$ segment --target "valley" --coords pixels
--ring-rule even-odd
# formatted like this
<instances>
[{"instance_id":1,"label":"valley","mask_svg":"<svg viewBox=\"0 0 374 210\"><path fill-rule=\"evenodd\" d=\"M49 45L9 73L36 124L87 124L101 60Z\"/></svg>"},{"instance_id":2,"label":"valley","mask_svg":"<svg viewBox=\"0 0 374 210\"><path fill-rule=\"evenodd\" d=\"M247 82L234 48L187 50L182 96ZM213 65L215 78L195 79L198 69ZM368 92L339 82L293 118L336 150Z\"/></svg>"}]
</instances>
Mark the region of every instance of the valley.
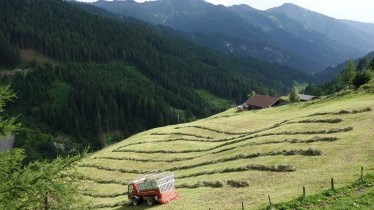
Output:
<instances>
[{"instance_id":1,"label":"valley","mask_svg":"<svg viewBox=\"0 0 374 210\"><path fill-rule=\"evenodd\" d=\"M268 8L259 10L250 3L224 6L213 0L163 0L139 2L132 0L97 1L55 0L0 0L0 209L77 209L122 210L153 209L158 210L275 209L374 209L374 203L374 24L350 20L342 16L330 16L301 2L302 7L292 3L275 4L270 1L260 1ZM371 3L360 4L343 2L353 8L331 7L331 11L355 12L362 16ZM174 185L179 197L168 204L158 204L151 207L145 204L164 203L176 197Z\"/></svg>"}]
</instances>

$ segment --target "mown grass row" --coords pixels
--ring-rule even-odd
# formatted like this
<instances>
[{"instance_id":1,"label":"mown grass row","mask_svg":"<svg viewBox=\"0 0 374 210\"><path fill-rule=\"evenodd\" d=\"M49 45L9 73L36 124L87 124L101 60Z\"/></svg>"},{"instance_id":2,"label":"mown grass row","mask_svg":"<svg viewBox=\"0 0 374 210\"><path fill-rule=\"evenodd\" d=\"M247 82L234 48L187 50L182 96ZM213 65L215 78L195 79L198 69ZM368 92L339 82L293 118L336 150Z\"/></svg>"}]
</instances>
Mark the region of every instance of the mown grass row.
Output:
<instances>
[{"instance_id":1,"label":"mown grass row","mask_svg":"<svg viewBox=\"0 0 374 210\"><path fill-rule=\"evenodd\" d=\"M317 156L321 155L321 151L316 149L308 148L310 149L292 150L286 150L266 152L260 153L242 154L231 157L208 161L190 165L170 167L162 170L154 171L129 170L121 168L118 169L105 166L100 166L93 164L80 164L79 167L83 167L94 168L101 170L112 171L116 171L122 173L145 174L154 172L169 171L177 171L186 170L198 167L216 164L226 162L242 159L251 159L263 156L275 156L279 155L290 156L294 155L313 156Z\"/></svg>"},{"instance_id":2,"label":"mown grass row","mask_svg":"<svg viewBox=\"0 0 374 210\"><path fill-rule=\"evenodd\" d=\"M178 189L179 188L184 188L191 189L204 187L217 188L222 188L224 186L223 182L219 181L200 181L194 184L182 184L174 186Z\"/></svg>"},{"instance_id":3,"label":"mown grass row","mask_svg":"<svg viewBox=\"0 0 374 210\"><path fill-rule=\"evenodd\" d=\"M251 142L244 144L239 145L207 153L184 158L176 158L163 160L147 159L143 159L127 157L96 157L93 159L97 159L120 160L125 160L139 162L165 162L165 163L185 161L195 159L212 154L216 154L228 151L247 146L253 146L273 144L290 143L294 144L296 143L305 144L317 142L332 142L338 140L338 138L334 137L318 137L316 136L312 138L304 140L296 139L291 139L277 140L262 142ZM195 150L188 150L187 154L191 151L196 152L205 152L209 151L225 146L236 143L239 143L237 142L228 142L231 144L225 143L212 148ZM183 151L180 152L183 153Z\"/></svg>"},{"instance_id":4,"label":"mown grass row","mask_svg":"<svg viewBox=\"0 0 374 210\"><path fill-rule=\"evenodd\" d=\"M186 188L191 189L205 187L217 188L221 188L224 186L224 182L220 181L200 181L194 184L186 184L186 183L174 186L178 189L179 188ZM240 188L247 187L249 186L248 182L244 181L229 180L225 182L228 184L226 185L228 185L235 188Z\"/></svg>"},{"instance_id":5,"label":"mown grass row","mask_svg":"<svg viewBox=\"0 0 374 210\"><path fill-rule=\"evenodd\" d=\"M302 150L304 149L298 150L289 150L275 151L259 153L244 154L240 154L232 157L218 159L216 160L212 160L199 163L191 165L179 166L177 166L166 169L166 171L177 171L190 169L198 167L210 165L238 160L243 159L251 159L259 157L268 156L276 156L280 155L289 156L297 155L310 156L318 156L322 154L321 150L316 149L308 148L310 149Z\"/></svg>"},{"instance_id":6,"label":"mown grass row","mask_svg":"<svg viewBox=\"0 0 374 210\"><path fill-rule=\"evenodd\" d=\"M265 131L280 127L284 125L290 124L303 123L338 123L343 121L344 120L337 118L333 118L335 119L310 119L302 120L294 122L289 122L292 120L286 120L282 122L278 123L275 124L269 127L264 128L253 131L245 132L231 132L218 130L202 126L194 126L176 127L175 129L187 128L189 127L202 129L215 132L222 134L233 135L241 135L236 137L232 137L227 140L229 140L242 137L244 136L251 135ZM127 147L135 145L138 145L148 143L168 142L179 141L196 141L209 142L213 143L221 140L223 139L214 140L216 141L207 141L199 139L198 139L176 138L175 139L171 139L161 140L154 142L145 141L133 143L121 146L117 148L116 149L116 150ZM150 135L167 135L176 134L185 135L182 133L154 133ZM201 138L201 136L192 134L187 134L184 136L197 136ZM204 139L208 139L213 140L215 139L211 137L207 137Z\"/></svg>"},{"instance_id":7,"label":"mown grass row","mask_svg":"<svg viewBox=\"0 0 374 210\"><path fill-rule=\"evenodd\" d=\"M274 133L269 133L252 135L244 135L232 138L219 139L212 141L208 140L194 139L190 139L187 141L208 142L212 142L217 143L222 142L226 142L229 144L234 144L228 142L239 142L247 140L256 138L269 136L286 135L300 135L298 134L305 135L326 134L330 134L342 132L347 132L353 130L353 128L351 127L347 127L345 128L335 128L326 130L322 130L294 131L285 131ZM113 149L112 152L123 152L144 153L150 153L148 154L157 153L181 153L196 152L196 150L175 151L161 150L150 150L152 151L140 150L120 149L116 148L118 149ZM155 142L142 142L142 144L153 143L165 142L165 141L169 142L174 141L180 141L179 139L176 139L172 140L162 140ZM199 151L197 152L201 152L203 151ZM186 141L188 140L183 140Z\"/></svg>"},{"instance_id":8,"label":"mown grass row","mask_svg":"<svg viewBox=\"0 0 374 210\"><path fill-rule=\"evenodd\" d=\"M100 204L93 206L93 209L108 208L113 208L125 206L130 204L128 202L127 200L125 201L121 201L116 203L110 204Z\"/></svg>"},{"instance_id":9,"label":"mown grass row","mask_svg":"<svg viewBox=\"0 0 374 210\"><path fill-rule=\"evenodd\" d=\"M289 165L272 165L272 166L256 164L248 164L250 165L240 167L230 168L220 169L207 171L203 171L191 174L177 176L174 178L179 179L181 179L200 176L207 175L236 172L251 171L260 171L281 172L292 172L296 170L295 168ZM121 172L120 170L111 168L103 169L105 168L100 167L100 170L116 171ZM107 182L108 185L112 180L106 180L104 181ZM116 181L113 180L114 185ZM142 173L145 174L147 173ZM92 181L95 179L91 180Z\"/></svg>"},{"instance_id":10,"label":"mown grass row","mask_svg":"<svg viewBox=\"0 0 374 210\"><path fill-rule=\"evenodd\" d=\"M152 133L149 135L174 135L189 136L198 138L207 139L213 139L212 137L199 135L195 134L183 133L179 132L167 133L159 133L155 132L157 133Z\"/></svg>"},{"instance_id":11,"label":"mown grass row","mask_svg":"<svg viewBox=\"0 0 374 210\"><path fill-rule=\"evenodd\" d=\"M252 131L244 132L235 132L225 131L209 128L209 127L194 125L182 127L177 127L174 129L192 128L196 128L222 134L233 135L249 135L261 132L272 129L277 128L284 125L302 123L330 123L328 124L339 123L343 121L343 120L339 118L335 118L331 119L311 119L296 121L286 120L279 123L277 123L269 127L264 128Z\"/></svg>"},{"instance_id":12,"label":"mown grass row","mask_svg":"<svg viewBox=\"0 0 374 210\"><path fill-rule=\"evenodd\" d=\"M110 171L114 171L122 173L137 174L144 174L149 173L148 171L132 170L125 169L121 168L120 169L108 167L106 166L100 166L93 164L82 163L78 165L78 167L85 168L95 168L99 170Z\"/></svg>"},{"instance_id":13,"label":"mown grass row","mask_svg":"<svg viewBox=\"0 0 374 210\"><path fill-rule=\"evenodd\" d=\"M279 127L280 126L289 124L300 123L337 123L342 122L342 119L336 118L332 119L325 119L311 120L313 119L307 120L302 120L293 122L292 120L286 120L269 127L257 130L248 132L235 132L225 131L214 129L208 127L193 125L191 126L177 127L174 129L193 128L197 128L214 132L222 134L235 135L252 134ZM369 107L363 109L357 110L347 111L349 110L341 110L333 112L322 112L311 114L306 116L298 117L301 118L310 117L314 116L331 115L338 115L353 114L357 114L371 111L373 110ZM298 118L293 119L294 120Z\"/></svg>"},{"instance_id":14,"label":"mown grass row","mask_svg":"<svg viewBox=\"0 0 374 210\"><path fill-rule=\"evenodd\" d=\"M128 182L126 181L106 180L108 179L95 178L82 175L81 175L77 177L79 178L77 179L82 180L90 181L100 184L116 184L126 186L128 185Z\"/></svg>"},{"instance_id":15,"label":"mown grass row","mask_svg":"<svg viewBox=\"0 0 374 210\"><path fill-rule=\"evenodd\" d=\"M85 192L82 193L82 195L95 198L115 198L123 196L127 196L128 194L128 192L117 193L109 194L99 194L85 191Z\"/></svg>"},{"instance_id":16,"label":"mown grass row","mask_svg":"<svg viewBox=\"0 0 374 210\"><path fill-rule=\"evenodd\" d=\"M237 188L249 187L249 186L248 182L244 181L238 181L232 180L228 180L227 183L229 185L232 187Z\"/></svg>"},{"instance_id":17,"label":"mown grass row","mask_svg":"<svg viewBox=\"0 0 374 210\"><path fill-rule=\"evenodd\" d=\"M270 166L255 164L251 164L246 166L241 167L231 168L221 169L208 171L204 171L186 175L177 176L174 178L181 179L200 176L224 173L240 172L247 171L253 171L253 170L257 171L261 171L280 172L292 172L296 170L295 168L289 165L280 165Z\"/></svg>"},{"instance_id":18,"label":"mown grass row","mask_svg":"<svg viewBox=\"0 0 374 210\"><path fill-rule=\"evenodd\" d=\"M306 117L316 116L329 115L340 115L353 114L357 114L367 112L369 112L373 110L369 107L367 107L359 110L354 110L350 111L346 110L342 110L335 112L321 112L308 115Z\"/></svg>"},{"instance_id":19,"label":"mown grass row","mask_svg":"<svg viewBox=\"0 0 374 210\"><path fill-rule=\"evenodd\" d=\"M289 143L294 144L298 143L303 144L307 144L317 142L331 142L339 140L335 137L320 137L316 136L312 138L304 140L298 139L291 139L277 140L262 142L251 142L223 149L217 151L209 152L210 151L217 149L221 147L226 146L237 143L239 142L229 142L210 148L206 149L188 150L184 150L176 152L170 152L173 153L189 153L204 152L208 152L208 153L197 155L191 157L181 158L176 158L164 160L146 159L135 158L127 157L95 157L94 159L118 160L125 160L139 162L162 162L169 163L183 161L191 160L212 154L216 154L228 151L247 146L254 146L270 144L274 144ZM170 153L169 151L165 151L166 154Z\"/></svg>"},{"instance_id":20,"label":"mown grass row","mask_svg":"<svg viewBox=\"0 0 374 210\"><path fill-rule=\"evenodd\" d=\"M234 135L241 135L241 136L230 138L219 139L215 141L206 141L199 139L193 139L181 138L162 140L156 142L162 142L185 141L192 141L213 142L211 143L222 141L227 141L231 140L245 136L250 135L269 130L279 127L283 125L295 123L337 123L342 122L343 119L335 118L333 119L309 119L292 122L292 120L286 120L282 122L278 123L266 128L259 129L254 131L246 132L235 132L223 131L210 128L202 126L194 126L176 127L176 129L179 129L191 127L203 129L223 134ZM355 114L362 113L371 111L373 110L369 107L362 109L349 111L345 110L341 110L336 112L324 112L316 113L301 117L300 118L306 117L326 115L334 115ZM177 133L154 133L154 135L158 134L159 135L167 135L176 134L188 136L198 136L198 138L202 137L204 138L213 140L215 138L209 137L205 137L193 134ZM153 143L155 142L144 141L142 142L138 142L121 146L116 149L124 148L130 146L148 143Z\"/></svg>"}]
</instances>

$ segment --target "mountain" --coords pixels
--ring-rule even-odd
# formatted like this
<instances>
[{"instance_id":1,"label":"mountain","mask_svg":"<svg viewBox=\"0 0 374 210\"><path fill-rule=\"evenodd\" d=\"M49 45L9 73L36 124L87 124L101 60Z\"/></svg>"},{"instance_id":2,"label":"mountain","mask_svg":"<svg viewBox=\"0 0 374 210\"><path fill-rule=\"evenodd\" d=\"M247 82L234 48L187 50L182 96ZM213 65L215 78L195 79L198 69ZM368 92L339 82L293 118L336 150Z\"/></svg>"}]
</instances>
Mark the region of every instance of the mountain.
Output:
<instances>
[{"instance_id":1,"label":"mountain","mask_svg":"<svg viewBox=\"0 0 374 210\"><path fill-rule=\"evenodd\" d=\"M354 21L348 20L339 20L342 22L356 29L371 35L374 36L374 24L372 23L366 23Z\"/></svg>"},{"instance_id":2,"label":"mountain","mask_svg":"<svg viewBox=\"0 0 374 210\"><path fill-rule=\"evenodd\" d=\"M361 53L366 53L374 50L374 38L373 34L370 34L357 29L337 19L329 17L325 15L314 12L290 3L286 3L281 6L274 8L268 10L268 11L277 12L281 13L299 22L309 29L313 30L322 34L340 43L343 43L353 48L359 49Z\"/></svg>"},{"instance_id":3,"label":"mountain","mask_svg":"<svg viewBox=\"0 0 374 210\"><path fill-rule=\"evenodd\" d=\"M290 66L309 73L317 71L327 66L344 61L348 58L361 56L363 52L354 48L338 42L326 36L309 29L297 21L285 15L268 11L260 11L245 5L241 5L229 7L225 7L221 5L214 5L201 0L169 0L151 1L142 3L138 3L134 1L105 1L101 0L93 3L93 4L116 14L137 18L156 25L160 24L181 31L194 34L198 33L206 38L195 39L197 44L205 43L204 45L228 54L255 57L264 60L268 59L268 53L271 52L274 57L270 61ZM212 41L205 42L207 39Z\"/></svg>"},{"instance_id":4,"label":"mountain","mask_svg":"<svg viewBox=\"0 0 374 210\"><path fill-rule=\"evenodd\" d=\"M277 64L289 66L299 70L302 70L306 72L312 72L322 67L318 63L299 55L293 54L279 47L271 47L259 43L255 43L247 41L242 39L236 38L229 36L216 33L209 34L203 33L184 33L179 31L173 30L167 27L161 27L163 30L189 40L199 45L208 47L222 53L233 56L243 58L251 57Z\"/></svg>"},{"instance_id":5,"label":"mountain","mask_svg":"<svg viewBox=\"0 0 374 210\"><path fill-rule=\"evenodd\" d=\"M16 0L12 1L0 0L0 18L4 21L0 21L0 49L4 48L10 62L1 62L0 66L24 68L11 76L3 76L2 82L12 84L12 88L18 95L17 101L9 104L9 113L17 116L21 114L20 120L27 129L17 135L15 144L24 148L29 148L29 152L35 154L34 150L50 150L54 147L52 142L72 146L72 150L82 149L90 145L95 150L113 142L140 131L169 124L194 120L224 110L234 102L240 103L251 90L264 94L279 95L287 93L292 85L293 81L307 81L309 76L284 66L275 65L252 58L241 59L223 55L196 45L182 38L176 37L150 25L110 15L91 5L84 5L84 10L79 6L58 0ZM48 149L36 143L35 138L49 143ZM52 65L37 64L38 60L53 60ZM25 51L29 60L34 62L25 62ZM17 58L24 61L17 65ZM35 55L46 58L39 59Z\"/></svg>"},{"instance_id":6,"label":"mountain","mask_svg":"<svg viewBox=\"0 0 374 210\"><path fill-rule=\"evenodd\" d=\"M238 112L234 109L195 122L158 128L141 133L95 153L83 160L77 169L82 173L80 180L84 186L94 186L84 191L85 198L97 208L120 209L129 210L135 207L124 204L129 201L127 196L122 196L128 192L127 184L143 174L162 171L171 171L175 176L175 186L180 198L165 205L158 205L154 208L163 210L170 209L186 210L195 209L241 209L243 204L245 209L272 209L268 206L268 195L272 198L273 204L298 198L292 205L279 205L279 209L293 209L305 201L313 204L310 209L340 209L330 204L342 200L340 207L345 208L348 203L342 198L340 187L355 182L355 186L360 183L372 187L366 183L366 179L358 181L361 166L365 166L365 175L370 171L374 149L373 123L374 115L374 81L364 89L372 91L352 90L308 102L301 102L267 109ZM373 200L371 195L348 188L354 197L363 196L359 207L371 209L373 202L367 203L368 199ZM336 181L337 196L331 202L331 197L336 195L329 190L331 177ZM307 196L319 194L314 200L299 198L305 185ZM135 208L148 209L146 202ZM321 200L320 192L328 198ZM224 200L220 195L225 195Z\"/></svg>"},{"instance_id":7,"label":"mountain","mask_svg":"<svg viewBox=\"0 0 374 210\"><path fill-rule=\"evenodd\" d=\"M346 65L348 61L348 60L342 63L327 67L322 71L315 74L314 73L315 82L316 80L318 84L321 84L329 81L333 79L336 75L340 74ZM357 68L358 64L359 66L360 61L366 59L369 63L374 57L374 52L370 52L372 53L368 53L367 55L360 58L354 59L353 62Z\"/></svg>"}]
</instances>

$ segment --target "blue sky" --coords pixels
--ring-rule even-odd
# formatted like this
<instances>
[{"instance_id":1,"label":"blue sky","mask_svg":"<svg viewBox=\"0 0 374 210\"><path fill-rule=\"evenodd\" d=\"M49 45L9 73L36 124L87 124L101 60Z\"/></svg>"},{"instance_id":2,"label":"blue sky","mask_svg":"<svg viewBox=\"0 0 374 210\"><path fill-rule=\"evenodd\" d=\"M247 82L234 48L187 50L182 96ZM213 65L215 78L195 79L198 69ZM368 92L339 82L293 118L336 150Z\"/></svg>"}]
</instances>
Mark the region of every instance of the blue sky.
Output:
<instances>
[{"instance_id":1,"label":"blue sky","mask_svg":"<svg viewBox=\"0 0 374 210\"><path fill-rule=\"evenodd\" d=\"M263 10L281 5L284 3L293 3L305 8L333 17L341 19L347 19L365 22L369 22L374 23L374 0L205 0L214 4L222 4L227 6L235 4L246 4L255 8ZM92 2L96 0L81 0L79 1ZM135 0L139 2L144 2L144 0Z\"/></svg>"}]
</instances>

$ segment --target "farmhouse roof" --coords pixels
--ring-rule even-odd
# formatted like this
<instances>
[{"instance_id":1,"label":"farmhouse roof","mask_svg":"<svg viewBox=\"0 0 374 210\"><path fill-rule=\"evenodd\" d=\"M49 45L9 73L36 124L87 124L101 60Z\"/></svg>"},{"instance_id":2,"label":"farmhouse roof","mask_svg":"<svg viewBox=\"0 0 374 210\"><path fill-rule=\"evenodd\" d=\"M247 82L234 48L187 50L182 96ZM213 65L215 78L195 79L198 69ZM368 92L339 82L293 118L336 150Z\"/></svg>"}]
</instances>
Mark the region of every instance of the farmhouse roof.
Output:
<instances>
[{"instance_id":1,"label":"farmhouse roof","mask_svg":"<svg viewBox=\"0 0 374 210\"><path fill-rule=\"evenodd\" d=\"M308 101L318 97L315 96L302 94L299 94L300 100L303 101Z\"/></svg>"},{"instance_id":2,"label":"farmhouse roof","mask_svg":"<svg viewBox=\"0 0 374 210\"><path fill-rule=\"evenodd\" d=\"M248 106L254 106L264 108L268 108L274 105L279 99L278 97L274 97L261 95L255 95L251 97L243 104L246 104Z\"/></svg>"}]
</instances>

